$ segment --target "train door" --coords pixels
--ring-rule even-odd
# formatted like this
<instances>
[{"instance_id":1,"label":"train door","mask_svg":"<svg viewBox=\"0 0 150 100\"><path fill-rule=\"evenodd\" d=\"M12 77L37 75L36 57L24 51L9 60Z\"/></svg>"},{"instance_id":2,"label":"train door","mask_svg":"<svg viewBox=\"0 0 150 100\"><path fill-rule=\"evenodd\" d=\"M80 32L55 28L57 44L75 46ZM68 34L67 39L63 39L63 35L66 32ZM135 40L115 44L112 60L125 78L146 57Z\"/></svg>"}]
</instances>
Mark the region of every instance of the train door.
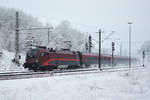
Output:
<instances>
[{"instance_id":1,"label":"train door","mask_svg":"<svg viewBox=\"0 0 150 100\"><path fill-rule=\"evenodd\" d=\"M80 66L82 67L83 62L82 61L82 53L78 51L77 51L79 58Z\"/></svg>"}]
</instances>

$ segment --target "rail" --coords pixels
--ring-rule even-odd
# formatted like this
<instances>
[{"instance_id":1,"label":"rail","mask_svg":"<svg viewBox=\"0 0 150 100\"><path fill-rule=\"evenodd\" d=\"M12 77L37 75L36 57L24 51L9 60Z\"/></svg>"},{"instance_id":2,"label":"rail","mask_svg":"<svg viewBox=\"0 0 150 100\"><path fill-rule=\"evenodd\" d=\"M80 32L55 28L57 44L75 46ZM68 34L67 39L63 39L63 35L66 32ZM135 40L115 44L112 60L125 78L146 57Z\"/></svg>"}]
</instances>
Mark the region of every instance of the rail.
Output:
<instances>
[{"instance_id":1,"label":"rail","mask_svg":"<svg viewBox=\"0 0 150 100\"><path fill-rule=\"evenodd\" d=\"M144 67L138 66L137 67L131 68L124 67L114 68L105 68L101 71L98 70L100 69L94 68L86 68L78 69L62 70L47 71L41 72L43 71L35 72L14 72L0 73L0 80L6 80L21 79L34 78L49 77L56 76L71 75L85 74L96 73L112 72L118 72L125 71L134 70L145 69Z\"/></svg>"}]
</instances>

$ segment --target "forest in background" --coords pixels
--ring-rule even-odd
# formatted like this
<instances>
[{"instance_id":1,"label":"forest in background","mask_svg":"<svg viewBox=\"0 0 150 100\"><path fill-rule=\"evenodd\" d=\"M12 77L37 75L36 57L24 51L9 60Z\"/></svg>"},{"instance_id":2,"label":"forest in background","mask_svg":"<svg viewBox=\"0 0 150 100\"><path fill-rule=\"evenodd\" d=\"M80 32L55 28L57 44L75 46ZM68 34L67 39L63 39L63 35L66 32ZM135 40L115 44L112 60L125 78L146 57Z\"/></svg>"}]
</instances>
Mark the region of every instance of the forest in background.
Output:
<instances>
[{"instance_id":1,"label":"forest in background","mask_svg":"<svg viewBox=\"0 0 150 100\"><path fill-rule=\"evenodd\" d=\"M65 44L64 45L64 41L71 41L71 48L72 50L85 51L85 45L88 36L79 30L77 30L71 27L71 23L70 22L66 20L62 21L59 25L55 26L54 26L49 23L48 23L45 25L38 20L38 18L36 18L19 10L15 9L8 8L4 8L0 7L0 47L7 50L11 52L14 52L15 50L15 23L16 18L15 15L17 10L19 13L19 27L22 28L42 27L52 27L54 28L50 30L50 32L49 36L50 40L48 44L48 32L45 28L45 30L42 29L38 30L20 30L19 33L19 38L20 52L25 52L27 49L27 43L29 38L32 38L36 46L36 44L46 46L50 48L59 49L64 48Z\"/></svg>"}]
</instances>

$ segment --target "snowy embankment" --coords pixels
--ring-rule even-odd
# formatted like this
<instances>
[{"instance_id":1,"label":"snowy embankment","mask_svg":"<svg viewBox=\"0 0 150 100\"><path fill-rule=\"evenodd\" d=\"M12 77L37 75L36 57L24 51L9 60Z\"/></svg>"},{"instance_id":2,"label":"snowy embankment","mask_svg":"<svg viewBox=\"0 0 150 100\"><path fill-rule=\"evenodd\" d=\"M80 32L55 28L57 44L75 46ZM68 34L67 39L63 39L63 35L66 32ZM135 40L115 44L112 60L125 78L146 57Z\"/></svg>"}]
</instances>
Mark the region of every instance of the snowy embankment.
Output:
<instances>
[{"instance_id":1,"label":"snowy embankment","mask_svg":"<svg viewBox=\"0 0 150 100\"><path fill-rule=\"evenodd\" d=\"M3 53L1 57L0 58L0 74L2 72L6 72L19 71L25 71L25 70L22 65L23 65L24 59L25 59L25 55L21 55L22 59L21 57L20 64L21 62L20 66L19 66L12 62L12 59L14 59L14 53L6 51L7 50L2 50Z\"/></svg>"},{"instance_id":2,"label":"snowy embankment","mask_svg":"<svg viewBox=\"0 0 150 100\"><path fill-rule=\"evenodd\" d=\"M58 76L43 78L24 79L18 80L12 80L0 81L0 100L52 100L103 100L150 100L150 69L146 68L146 69L137 70L133 70L128 72L123 72L99 73L95 74L79 75L62 76Z\"/></svg>"}]
</instances>

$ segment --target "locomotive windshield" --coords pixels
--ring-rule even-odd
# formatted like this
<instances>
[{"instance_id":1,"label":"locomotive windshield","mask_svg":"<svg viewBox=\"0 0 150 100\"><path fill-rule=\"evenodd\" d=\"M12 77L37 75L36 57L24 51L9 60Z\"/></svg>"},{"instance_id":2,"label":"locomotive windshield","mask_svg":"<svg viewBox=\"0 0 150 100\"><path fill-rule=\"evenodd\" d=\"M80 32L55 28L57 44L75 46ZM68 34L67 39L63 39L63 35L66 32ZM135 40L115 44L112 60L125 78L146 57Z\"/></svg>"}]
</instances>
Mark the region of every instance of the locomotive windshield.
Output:
<instances>
[{"instance_id":1,"label":"locomotive windshield","mask_svg":"<svg viewBox=\"0 0 150 100\"><path fill-rule=\"evenodd\" d=\"M38 53L38 51L36 50L31 50L27 52L27 54L26 58L28 59L32 58L36 58Z\"/></svg>"}]
</instances>

